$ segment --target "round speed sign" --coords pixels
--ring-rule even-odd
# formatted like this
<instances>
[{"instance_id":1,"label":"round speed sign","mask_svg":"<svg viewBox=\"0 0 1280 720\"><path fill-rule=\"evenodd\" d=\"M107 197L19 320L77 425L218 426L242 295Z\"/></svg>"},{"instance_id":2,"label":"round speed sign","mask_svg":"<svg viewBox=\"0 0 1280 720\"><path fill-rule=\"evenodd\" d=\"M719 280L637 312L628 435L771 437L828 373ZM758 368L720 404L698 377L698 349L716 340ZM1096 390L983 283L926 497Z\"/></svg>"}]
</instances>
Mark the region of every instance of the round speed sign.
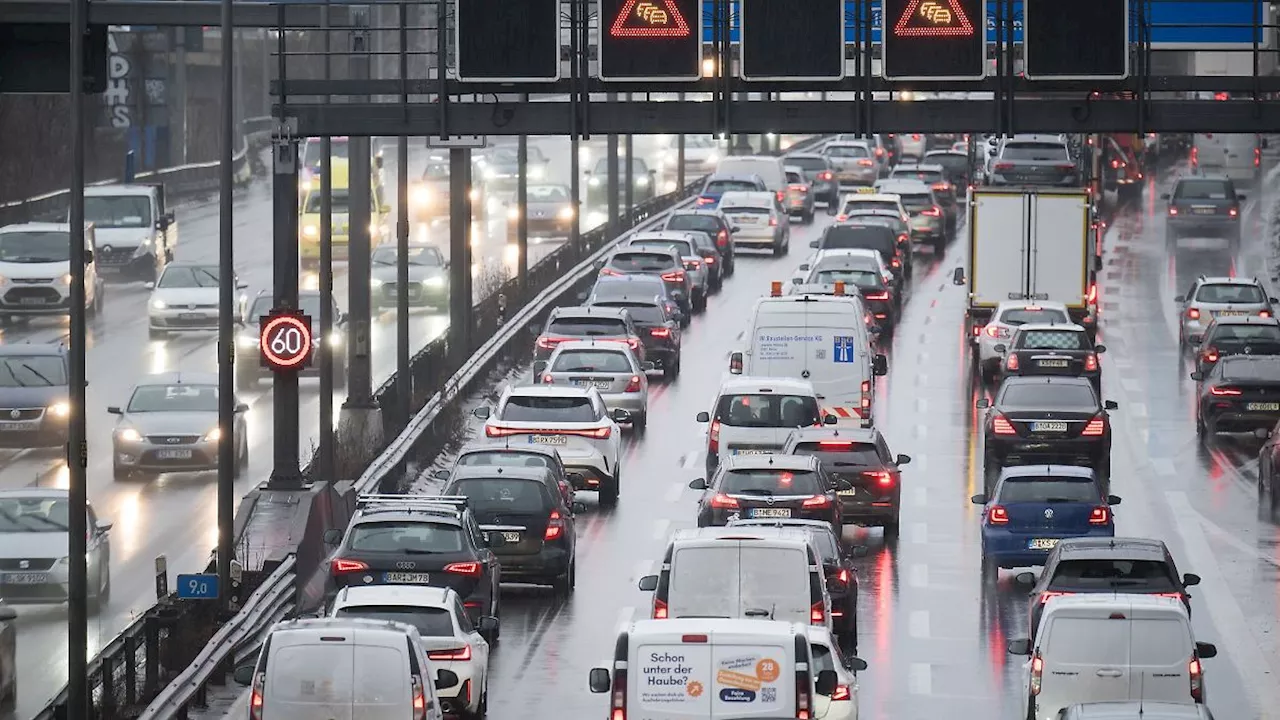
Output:
<instances>
[{"instance_id":1,"label":"round speed sign","mask_svg":"<svg viewBox=\"0 0 1280 720\"><path fill-rule=\"evenodd\" d=\"M260 326L259 345L264 364L272 370L281 371L299 370L309 366L314 340L312 334L311 318L308 316L285 310L287 311L274 311L262 319Z\"/></svg>"}]
</instances>

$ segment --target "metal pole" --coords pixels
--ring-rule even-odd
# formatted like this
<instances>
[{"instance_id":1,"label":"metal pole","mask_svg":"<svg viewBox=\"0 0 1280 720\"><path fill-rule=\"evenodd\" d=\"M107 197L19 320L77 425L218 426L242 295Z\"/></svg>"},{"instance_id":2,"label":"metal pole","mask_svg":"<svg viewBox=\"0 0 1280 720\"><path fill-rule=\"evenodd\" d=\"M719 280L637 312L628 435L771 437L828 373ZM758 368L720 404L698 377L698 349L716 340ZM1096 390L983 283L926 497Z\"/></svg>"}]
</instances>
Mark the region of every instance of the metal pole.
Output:
<instances>
[{"instance_id":1,"label":"metal pole","mask_svg":"<svg viewBox=\"0 0 1280 720\"><path fill-rule=\"evenodd\" d=\"M221 608L228 609L231 595L231 563L233 551L233 526L235 507L236 436L234 431L236 406L234 368L234 331L236 312L233 254L233 164L235 125L235 93L234 44L236 33L233 24L233 0L221 0L221 117L219 221L218 425L219 429L217 484L218 551L217 556Z\"/></svg>"},{"instance_id":2,"label":"metal pole","mask_svg":"<svg viewBox=\"0 0 1280 720\"><path fill-rule=\"evenodd\" d=\"M87 574L87 452L85 416L86 342L84 277L85 273L84 194L85 177L84 98L84 38L87 16L87 0L70 0L70 94L72 175L70 191L69 230L71 276L70 345L70 370L69 375L71 412L66 460L69 471L69 499L68 670L67 720L87 720L89 705L87 666L88 581Z\"/></svg>"},{"instance_id":3,"label":"metal pole","mask_svg":"<svg viewBox=\"0 0 1280 720\"><path fill-rule=\"evenodd\" d=\"M682 134L678 136L677 147L677 190L682 189L686 184L686 170L685 166L686 158L686 136Z\"/></svg>"},{"instance_id":4,"label":"metal pole","mask_svg":"<svg viewBox=\"0 0 1280 720\"><path fill-rule=\"evenodd\" d=\"M397 301L397 405L401 427L408 425L412 403L412 376L410 366L409 289L408 247L410 234L408 185L409 167L407 136L400 136L397 151Z\"/></svg>"},{"instance_id":5,"label":"metal pole","mask_svg":"<svg viewBox=\"0 0 1280 720\"><path fill-rule=\"evenodd\" d=\"M634 210L634 192L636 183L634 175L633 154L633 136L629 134L624 137L624 168L621 179L624 183L626 217L629 222Z\"/></svg>"},{"instance_id":6,"label":"metal pole","mask_svg":"<svg viewBox=\"0 0 1280 720\"><path fill-rule=\"evenodd\" d=\"M319 479L330 482L336 478L333 419L333 396L335 381L334 347L331 341L335 319L333 315L332 228L332 140L326 136L321 140L320 216L318 286L320 297L319 323L321 342L319 346L320 378L318 458ZM321 7L321 22L324 51L324 79L331 79L331 39L329 9L327 4Z\"/></svg>"},{"instance_id":7,"label":"metal pole","mask_svg":"<svg viewBox=\"0 0 1280 720\"><path fill-rule=\"evenodd\" d=\"M469 150L453 148L450 152L450 259L450 352L458 359L464 358L469 354L472 299L469 282L471 271L469 233L470 229L468 196L470 155Z\"/></svg>"},{"instance_id":8,"label":"metal pole","mask_svg":"<svg viewBox=\"0 0 1280 720\"><path fill-rule=\"evenodd\" d=\"M570 231L569 241L574 253L581 253L582 249L580 245L582 200L581 195L581 176L580 159L581 145L580 138L575 132L570 139L570 186L571 204L574 216Z\"/></svg>"},{"instance_id":9,"label":"metal pole","mask_svg":"<svg viewBox=\"0 0 1280 720\"><path fill-rule=\"evenodd\" d=\"M607 221L610 235L616 235L619 231L619 203L620 197L618 151L618 136L610 133L607 137L606 147L607 163L606 191L607 195Z\"/></svg>"},{"instance_id":10,"label":"metal pole","mask_svg":"<svg viewBox=\"0 0 1280 720\"><path fill-rule=\"evenodd\" d=\"M298 228L298 172L299 168L298 143L286 126L282 126L273 144L273 307L278 308L298 308L299 269ZM274 437L273 468L269 483L270 489L296 489L302 486L299 451L299 424L300 420L298 379L297 372L280 372L273 375L273 427ZM322 170L325 180L329 176Z\"/></svg>"},{"instance_id":11,"label":"metal pole","mask_svg":"<svg viewBox=\"0 0 1280 720\"><path fill-rule=\"evenodd\" d=\"M518 137L518 168L516 202L517 212L517 226L516 230L517 252L517 272L518 286L522 295L527 286L528 258L528 225L527 204L528 174L527 170L528 156L528 138L525 134ZM524 95L524 102L528 102L528 96Z\"/></svg>"},{"instance_id":12,"label":"metal pole","mask_svg":"<svg viewBox=\"0 0 1280 720\"><path fill-rule=\"evenodd\" d=\"M344 408L368 408L373 406L369 335L371 326L371 233L373 192L372 181L372 153L369 137L351 137L349 141L349 202L350 212L348 257L349 305L350 322L354 328L352 342L348 342L348 395Z\"/></svg>"},{"instance_id":13,"label":"metal pole","mask_svg":"<svg viewBox=\"0 0 1280 720\"><path fill-rule=\"evenodd\" d=\"M174 164L183 165L187 164L188 99L187 68L186 27L173 28L176 47L173 90L173 95L178 101L177 107L172 110L171 137L171 154Z\"/></svg>"}]
</instances>

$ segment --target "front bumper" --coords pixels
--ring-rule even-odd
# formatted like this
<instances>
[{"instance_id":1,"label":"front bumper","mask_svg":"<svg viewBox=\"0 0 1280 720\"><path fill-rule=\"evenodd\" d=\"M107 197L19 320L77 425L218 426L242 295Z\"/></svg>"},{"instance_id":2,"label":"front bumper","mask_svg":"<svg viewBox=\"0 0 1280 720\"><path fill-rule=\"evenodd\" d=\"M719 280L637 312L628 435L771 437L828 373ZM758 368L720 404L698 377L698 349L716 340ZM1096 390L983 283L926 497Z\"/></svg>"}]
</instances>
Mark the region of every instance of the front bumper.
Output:
<instances>
[{"instance_id":1,"label":"front bumper","mask_svg":"<svg viewBox=\"0 0 1280 720\"><path fill-rule=\"evenodd\" d=\"M59 418L44 409L39 409L39 416L29 419L11 419L11 410L0 411L0 447L16 447L20 448L61 446L68 441L68 418ZM18 409L20 414L34 414L36 409Z\"/></svg>"},{"instance_id":2,"label":"front bumper","mask_svg":"<svg viewBox=\"0 0 1280 720\"><path fill-rule=\"evenodd\" d=\"M30 568L0 571L0 593L8 604L30 604L59 603L68 601L69 565L56 559L29 559ZM93 572L90 566L90 583L93 579Z\"/></svg>"},{"instance_id":3,"label":"front bumper","mask_svg":"<svg viewBox=\"0 0 1280 720\"><path fill-rule=\"evenodd\" d=\"M196 441L177 444L162 444L151 442L145 436L142 441L135 443L126 443L113 439L113 451L116 465L123 469L153 472L196 472L216 470L218 466L218 443L201 439Z\"/></svg>"},{"instance_id":4,"label":"front bumper","mask_svg":"<svg viewBox=\"0 0 1280 720\"><path fill-rule=\"evenodd\" d=\"M429 284L414 282L410 282L407 287L409 304L413 306L426 307L443 307L448 305L450 296L449 284ZM372 299L377 308L397 306L398 301L398 283L388 282L377 285L372 290Z\"/></svg>"},{"instance_id":5,"label":"front bumper","mask_svg":"<svg viewBox=\"0 0 1280 720\"><path fill-rule=\"evenodd\" d=\"M496 553L502 569L502 581L507 582L522 582L538 584L549 583L567 572L572 558L566 549L554 546L550 547L544 546L538 553L528 554L508 554Z\"/></svg>"},{"instance_id":6,"label":"front bumper","mask_svg":"<svg viewBox=\"0 0 1280 720\"><path fill-rule=\"evenodd\" d=\"M174 306L161 310L149 309L149 328L159 330L217 330L219 319L217 308L210 309L206 308L192 309Z\"/></svg>"},{"instance_id":7,"label":"front bumper","mask_svg":"<svg viewBox=\"0 0 1280 720\"><path fill-rule=\"evenodd\" d=\"M71 307L70 287L55 282L35 284L17 284L11 281L4 286L0 299L0 312L19 315L68 314Z\"/></svg>"},{"instance_id":8,"label":"front bumper","mask_svg":"<svg viewBox=\"0 0 1280 720\"><path fill-rule=\"evenodd\" d=\"M1115 533L1114 526L1102 526L1083 532L1064 532L1052 529L1032 530L1008 530L984 526L982 533L983 554L993 563L1004 568L1036 566L1043 566L1051 548L1039 549L1030 549L1030 542L1036 539L1048 539L1057 540L1086 537L1113 537Z\"/></svg>"},{"instance_id":9,"label":"front bumper","mask_svg":"<svg viewBox=\"0 0 1280 720\"><path fill-rule=\"evenodd\" d=\"M1048 440L1016 437L1010 439L986 434L986 453L1004 466L1036 464L1058 464L1096 467L1109 460L1111 440L1109 434L1098 438L1068 438Z\"/></svg>"},{"instance_id":10,"label":"front bumper","mask_svg":"<svg viewBox=\"0 0 1280 720\"><path fill-rule=\"evenodd\" d=\"M109 251L100 246L95 252L95 268L98 275L105 279L126 281L150 281L156 276L156 257L150 250L135 256L136 247L118 248L112 247Z\"/></svg>"}]
</instances>

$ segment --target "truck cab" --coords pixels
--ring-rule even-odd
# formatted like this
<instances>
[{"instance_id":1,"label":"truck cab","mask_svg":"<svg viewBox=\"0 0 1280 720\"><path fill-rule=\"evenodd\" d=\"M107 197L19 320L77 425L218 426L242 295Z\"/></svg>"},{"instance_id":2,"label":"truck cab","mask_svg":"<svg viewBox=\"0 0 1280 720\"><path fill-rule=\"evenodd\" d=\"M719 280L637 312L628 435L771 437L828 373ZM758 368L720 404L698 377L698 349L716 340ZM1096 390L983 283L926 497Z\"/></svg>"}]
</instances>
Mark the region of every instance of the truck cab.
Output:
<instances>
[{"instance_id":1,"label":"truck cab","mask_svg":"<svg viewBox=\"0 0 1280 720\"><path fill-rule=\"evenodd\" d=\"M155 282L162 270L173 258L173 249L177 243L177 226L174 214L166 205L164 185L135 183L91 186L85 188L84 220L94 226L96 267L103 279L123 281Z\"/></svg>"}]
</instances>

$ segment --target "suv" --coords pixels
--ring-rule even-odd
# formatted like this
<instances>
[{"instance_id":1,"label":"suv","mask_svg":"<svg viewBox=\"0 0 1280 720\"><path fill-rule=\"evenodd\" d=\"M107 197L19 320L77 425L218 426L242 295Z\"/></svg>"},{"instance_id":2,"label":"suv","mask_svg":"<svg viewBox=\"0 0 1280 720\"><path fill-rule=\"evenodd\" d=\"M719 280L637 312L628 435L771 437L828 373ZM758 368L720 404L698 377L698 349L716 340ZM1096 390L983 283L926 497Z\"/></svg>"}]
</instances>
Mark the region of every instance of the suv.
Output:
<instances>
[{"instance_id":1,"label":"suv","mask_svg":"<svg viewBox=\"0 0 1280 720\"><path fill-rule=\"evenodd\" d=\"M1041 185L1075 187L1080 184L1080 170L1065 141L1058 135L1017 135L1001 141L994 155L989 161L986 180L988 185L998 186L1015 185Z\"/></svg>"},{"instance_id":2,"label":"suv","mask_svg":"<svg viewBox=\"0 0 1280 720\"><path fill-rule=\"evenodd\" d=\"M697 478L689 483L689 488L703 492L698 504L697 523L699 527L722 526L738 518L759 519L797 518L829 522L834 532L839 532L842 525L841 503L837 490L849 491L853 487L848 481L831 479L816 458L804 456L768 454L731 456L721 461L715 474L708 478Z\"/></svg>"},{"instance_id":3,"label":"suv","mask_svg":"<svg viewBox=\"0 0 1280 720\"><path fill-rule=\"evenodd\" d=\"M64 445L68 439L68 419L70 414L67 351L61 344L23 343L0 345L0 363L5 369L0 374L0 441L11 447L52 447Z\"/></svg>"},{"instance_id":4,"label":"suv","mask_svg":"<svg viewBox=\"0 0 1280 720\"><path fill-rule=\"evenodd\" d=\"M790 153L783 157L785 165L799 169L811 188L810 193L815 201L827 203L828 214L835 214L839 198L839 186L834 177L834 166L828 157L819 153Z\"/></svg>"},{"instance_id":5,"label":"suv","mask_svg":"<svg viewBox=\"0 0 1280 720\"><path fill-rule=\"evenodd\" d=\"M460 450L451 469L439 469L432 472L431 477L447 483L458 468L479 466L502 467L510 466L525 467L547 467L558 480L557 484L567 503L573 503L573 491L569 476L579 474L567 471L558 450L548 447L525 443L512 447L508 438L495 441L476 441L468 444ZM581 476L573 478L581 483Z\"/></svg>"},{"instance_id":6,"label":"suv","mask_svg":"<svg viewBox=\"0 0 1280 720\"><path fill-rule=\"evenodd\" d=\"M1233 249L1238 249L1241 240L1240 203L1247 197L1242 193L1238 193L1231 179L1223 176L1206 176L1195 175L1178 178L1172 191L1161 196L1168 204L1166 223L1166 243L1175 246L1180 236L1200 234L1224 238L1229 241Z\"/></svg>"},{"instance_id":7,"label":"suv","mask_svg":"<svg viewBox=\"0 0 1280 720\"><path fill-rule=\"evenodd\" d=\"M1202 442L1219 432L1253 432L1274 427L1280 419L1280 356L1252 356L1240 354L1223 358L1207 372L1195 371L1190 376L1200 384L1197 389L1196 428Z\"/></svg>"},{"instance_id":8,"label":"suv","mask_svg":"<svg viewBox=\"0 0 1280 720\"><path fill-rule=\"evenodd\" d=\"M658 294L662 291L661 283L648 283L639 278L613 279L608 282L599 282L586 302L589 307L607 309L617 308L624 310L631 319L640 335L644 350L642 357L654 362L669 381L678 377L681 367L682 327L688 324L677 317L664 295Z\"/></svg>"},{"instance_id":9,"label":"suv","mask_svg":"<svg viewBox=\"0 0 1280 720\"><path fill-rule=\"evenodd\" d=\"M1214 318L1204 333L1201 349L1196 354L1196 369L1206 375L1221 358L1239 354L1248 355L1280 355L1280 319L1269 317L1245 316Z\"/></svg>"},{"instance_id":10,"label":"suv","mask_svg":"<svg viewBox=\"0 0 1280 720\"><path fill-rule=\"evenodd\" d=\"M954 235L957 228L959 212L956 187L950 180L944 167L939 164L900 164L891 171L888 180L918 181L928 185L945 216L947 233Z\"/></svg>"},{"instance_id":11,"label":"suv","mask_svg":"<svg viewBox=\"0 0 1280 720\"><path fill-rule=\"evenodd\" d=\"M709 235L713 240L722 257L725 264L723 271L724 276L730 276L734 273L736 256L734 239L733 235L736 231L724 214L717 209L697 208L672 211L660 228L663 230L701 231Z\"/></svg>"},{"instance_id":12,"label":"suv","mask_svg":"<svg viewBox=\"0 0 1280 720\"><path fill-rule=\"evenodd\" d=\"M917 243L926 243L932 245L934 254L939 256L945 251L949 236L948 227L949 221L940 201L930 186L922 182L914 180L885 180L877 184L877 193L897 195L910 217L912 240Z\"/></svg>"},{"instance_id":13,"label":"suv","mask_svg":"<svg viewBox=\"0 0 1280 720\"><path fill-rule=\"evenodd\" d=\"M823 427L797 429L790 434L781 452L785 454L809 455L817 458L833 483L849 482L851 487L840 490L843 522L883 526L886 537L897 537L901 499L901 466L911 462L911 457L904 454L893 454L882 434L875 428L839 429Z\"/></svg>"},{"instance_id":14,"label":"suv","mask_svg":"<svg viewBox=\"0 0 1280 720\"><path fill-rule=\"evenodd\" d=\"M1201 274L1192 284L1185 294L1175 297L1175 302L1180 304L1180 321L1179 336L1180 346L1185 350L1202 342L1204 332L1210 321L1219 317L1244 316L1275 317L1273 304L1280 301L1269 295L1259 278L1209 277Z\"/></svg>"},{"instance_id":15,"label":"suv","mask_svg":"<svg viewBox=\"0 0 1280 720\"><path fill-rule=\"evenodd\" d=\"M631 249L625 247L613 252L603 263L599 272L601 277L615 276L646 275L661 278L671 292L672 297L687 316L693 313L693 290L692 281L685 269L684 260L676 249L661 250L655 249Z\"/></svg>"},{"instance_id":16,"label":"suv","mask_svg":"<svg viewBox=\"0 0 1280 720\"><path fill-rule=\"evenodd\" d=\"M733 191L750 192L769 192L766 183L760 176L753 174L747 175L731 173L717 173L708 176L701 191L695 201L695 208L700 209L712 210L716 209L724 193Z\"/></svg>"},{"instance_id":17,"label":"suv","mask_svg":"<svg viewBox=\"0 0 1280 720\"><path fill-rule=\"evenodd\" d=\"M534 361L546 360L561 342L580 339L611 340L628 345L642 363L645 359L645 351L640 334L625 309L575 306L552 308L545 327L535 340ZM536 326L530 328L536 330Z\"/></svg>"}]
</instances>

